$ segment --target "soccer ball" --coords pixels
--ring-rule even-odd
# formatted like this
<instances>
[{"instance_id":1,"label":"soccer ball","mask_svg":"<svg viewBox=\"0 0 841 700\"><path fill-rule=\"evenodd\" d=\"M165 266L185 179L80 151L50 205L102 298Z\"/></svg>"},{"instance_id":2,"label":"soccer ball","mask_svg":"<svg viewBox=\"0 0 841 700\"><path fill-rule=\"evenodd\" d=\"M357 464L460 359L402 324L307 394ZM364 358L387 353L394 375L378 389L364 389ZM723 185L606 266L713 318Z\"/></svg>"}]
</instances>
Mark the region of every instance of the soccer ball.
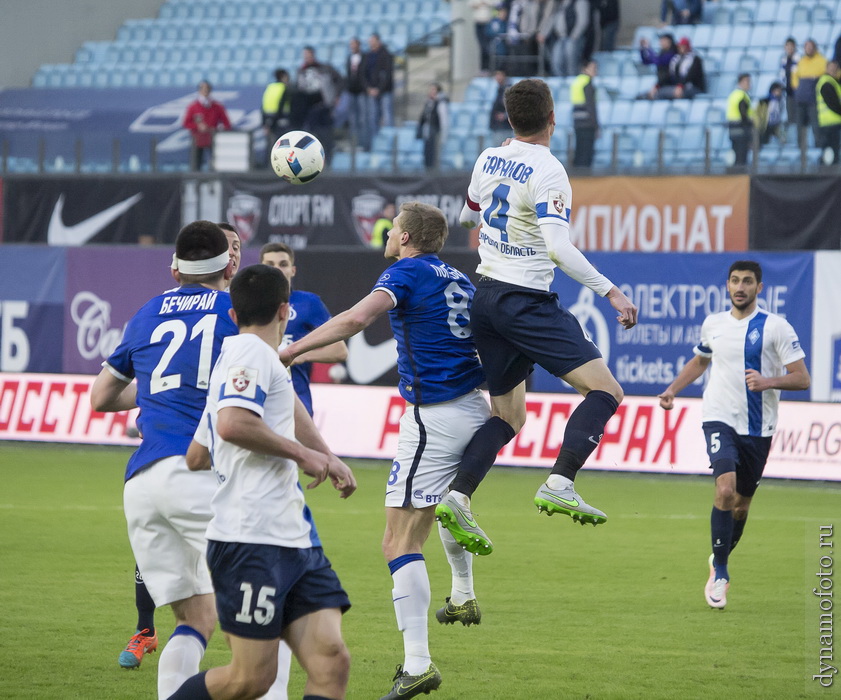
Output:
<instances>
[{"instance_id":1,"label":"soccer ball","mask_svg":"<svg viewBox=\"0 0 841 700\"><path fill-rule=\"evenodd\" d=\"M279 138L272 148L271 157L271 163L274 170L277 175L288 182L297 185L304 184L312 180L322 172L325 163L324 150L319 140L310 133L303 131L290 131Z\"/></svg>"}]
</instances>

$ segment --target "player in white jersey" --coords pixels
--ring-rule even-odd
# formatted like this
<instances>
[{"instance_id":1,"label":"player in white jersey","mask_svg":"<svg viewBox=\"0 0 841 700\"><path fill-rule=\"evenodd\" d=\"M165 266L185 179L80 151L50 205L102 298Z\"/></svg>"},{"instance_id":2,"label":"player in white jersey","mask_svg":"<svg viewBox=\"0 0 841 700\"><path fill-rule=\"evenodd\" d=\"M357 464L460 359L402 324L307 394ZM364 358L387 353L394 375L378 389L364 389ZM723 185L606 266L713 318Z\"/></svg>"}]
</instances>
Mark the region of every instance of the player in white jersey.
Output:
<instances>
[{"instance_id":1,"label":"player in white jersey","mask_svg":"<svg viewBox=\"0 0 841 700\"><path fill-rule=\"evenodd\" d=\"M308 675L304 698L344 699L349 669L349 656L341 636L341 614L351 606L325 555L298 481L298 467L315 480L307 486L312 489L328 477L345 498L355 490L356 484L350 469L329 451L294 391L289 375L275 353L288 315L289 284L281 272L260 264L241 270L231 284L232 313L241 334L227 339L211 376L206 410L186 457L191 470L212 467L219 484L211 504L213 516L208 528L208 559L220 621L232 652L232 664L192 676L171 697L175 700L257 698L267 691L275 677L279 639L285 639Z\"/></svg>"},{"instance_id":2,"label":"player in white jersey","mask_svg":"<svg viewBox=\"0 0 841 700\"><path fill-rule=\"evenodd\" d=\"M726 284L733 308L707 317L702 325L700 342L694 349L695 354L665 391L659 395L660 405L667 410L673 409L675 396L711 368L709 381L704 391L702 418L708 453L715 480L715 495L711 518L712 553L709 558L710 573L705 588L705 599L712 608L724 608L729 587L728 557L742 536L752 499L761 479L776 428L780 390L804 390L810 387L810 378L797 335L789 323L781 317L758 308L757 295L762 289L762 268L755 261L736 261L730 267Z\"/></svg>"},{"instance_id":3,"label":"player in white jersey","mask_svg":"<svg viewBox=\"0 0 841 700\"><path fill-rule=\"evenodd\" d=\"M472 308L471 325L488 384L493 416L471 439L450 492L436 509L436 514L462 545L489 541L470 514L470 497L493 464L498 451L518 433L526 420L525 381L536 363L571 385L585 397L569 418L558 458L547 481L538 490L534 500L540 511L564 513L583 523L605 523L605 513L585 503L573 488L575 475L601 440L605 426L623 398L623 392L596 348L570 313L559 304L557 295L549 291L555 267L610 301L622 326L629 328L636 324L637 308L570 243L571 188L565 170L548 148L555 124L554 104L546 82L528 78L508 88L503 99L516 137L506 145L482 152L474 167L461 220L467 226L479 224L480 279ZM489 546L477 551L489 554Z\"/></svg>"},{"instance_id":4,"label":"player in white jersey","mask_svg":"<svg viewBox=\"0 0 841 700\"><path fill-rule=\"evenodd\" d=\"M443 680L430 658L427 621L430 598L430 585L422 550L434 521L434 508L453 477L468 441L489 416L487 403L476 388L484 381L469 328L470 301L475 288L465 275L437 258L447 236L447 222L440 209L417 202L404 202L386 241L385 257L398 260L383 273L368 296L280 352L285 363L306 352L348 338L370 325L375 319L388 312L398 348L399 391L408 404L401 420L397 452L386 484L386 526L382 549L394 583L392 595L398 626L404 638L404 663L398 667L391 690L382 700L406 699L437 689ZM447 530L438 528L452 570L452 594L435 616L441 624L479 624L481 615L473 588L472 555L460 547Z\"/></svg>"}]
</instances>

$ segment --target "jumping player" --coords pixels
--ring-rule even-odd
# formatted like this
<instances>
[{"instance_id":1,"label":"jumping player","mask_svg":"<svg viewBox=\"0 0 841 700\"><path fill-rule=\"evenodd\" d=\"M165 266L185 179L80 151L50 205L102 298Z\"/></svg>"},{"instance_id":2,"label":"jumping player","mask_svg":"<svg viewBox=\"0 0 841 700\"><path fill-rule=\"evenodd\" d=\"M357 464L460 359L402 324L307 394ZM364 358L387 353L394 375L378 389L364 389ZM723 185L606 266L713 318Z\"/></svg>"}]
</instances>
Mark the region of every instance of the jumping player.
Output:
<instances>
[{"instance_id":1,"label":"jumping player","mask_svg":"<svg viewBox=\"0 0 841 700\"><path fill-rule=\"evenodd\" d=\"M565 170L548 148L555 124L554 102L546 82L527 78L506 89L504 102L515 137L506 145L485 150L475 162L461 223L472 227L481 222L479 235L480 277L471 313L471 325L491 396L492 415L468 444L457 476L435 513L460 544L482 555L493 549L470 511L470 498L493 464L498 451L518 433L526 420L525 381L536 363L568 383L585 397L568 419L560 452L550 475L533 500L541 511L565 513L577 521L598 524L607 520L605 513L587 504L574 488L575 475L601 440L605 426L624 396L596 346L585 335L576 318L560 305L556 294L549 291L556 267L610 301L622 326L629 329L637 322L637 309L611 281L597 271L570 241L571 187Z\"/></svg>"}]
</instances>

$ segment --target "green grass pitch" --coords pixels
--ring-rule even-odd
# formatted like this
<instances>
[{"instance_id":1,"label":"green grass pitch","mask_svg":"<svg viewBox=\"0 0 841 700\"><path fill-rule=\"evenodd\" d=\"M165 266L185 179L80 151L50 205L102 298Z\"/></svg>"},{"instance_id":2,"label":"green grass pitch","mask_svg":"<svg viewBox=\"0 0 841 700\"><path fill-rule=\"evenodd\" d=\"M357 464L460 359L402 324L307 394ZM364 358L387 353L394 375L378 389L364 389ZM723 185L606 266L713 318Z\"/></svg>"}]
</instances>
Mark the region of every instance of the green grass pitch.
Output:
<instances>
[{"instance_id":1,"label":"green grass pitch","mask_svg":"<svg viewBox=\"0 0 841 700\"><path fill-rule=\"evenodd\" d=\"M493 555L474 560L476 587L484 618L480 627L439 626L432 615L449 591L449 570L435 532L425 549L434 599L430 618L430 647L445 680L435 699L512 700L531 698L706 698L717 695L766 699L837 695L841 680L823 691L809 679L819 661L806 647L816 637L817 609L810 594L819 560L818 526L841 523L838 485L766 481L758 492L744 538L731 561L732 582L726 611L712 611L703 602L712 488L711 478L581 472L577 484L582 495L610 515L607 525L582 527L562 516L539 516L531 501L543 471L496 468L473 500L480 522L496 543ZM116 661L134 626L133 563L121 508L122 472L129 450L0 442L0 698L153 699L158 655L147 656L139 672L121 670ZM396 628L390 596L391 580L380 552L385 462L355 461L360 490L344 502L326 484L307 494L328 554L354 602L342 628L352 656L350 699L380 698L389 688L395 665L402 661L402 640ZM229 656L221 633L216 632L202 667L225 664ZM156 614L162 644L173 628L171 613L165 609ZM289 697L301 697L304 676L294 663Z\"/></svg>"}]
</instances>

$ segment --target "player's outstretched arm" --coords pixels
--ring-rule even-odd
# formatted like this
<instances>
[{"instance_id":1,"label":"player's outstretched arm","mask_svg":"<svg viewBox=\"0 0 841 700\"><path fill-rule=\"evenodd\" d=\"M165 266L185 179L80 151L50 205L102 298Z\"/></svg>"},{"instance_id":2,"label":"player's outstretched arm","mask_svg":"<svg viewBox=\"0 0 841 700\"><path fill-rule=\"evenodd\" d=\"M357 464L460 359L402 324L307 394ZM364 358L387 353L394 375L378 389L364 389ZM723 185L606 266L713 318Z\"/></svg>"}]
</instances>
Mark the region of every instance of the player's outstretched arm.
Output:
<instances>
[{"instance_id":1,"label":"player's outstretched arm","mask_svg":"<svg viewBox=\"0 0 841 700\"><path fill-rule=\"evenodd\" d=\"M132 382L127 382L117 377L107 368L103 368L92 386L90 399L93 410L100 412L117 412L137 408L136 397L136 384Z\"/></svg>"},{"instance_id":2,"label":"player's outstretched arm","mask_svg":"<svg viewBox=\"0 0 841 700\"><path fill-rule=\"evenodd\" d=\"M217 432L220 438L245 449L262 454L277 456L294 460L307 475L311 476L315 479L307 488L314 488L328 477L329 461L327 455L309 448L296 441L285 438L272 431L260 416L247 409L230 406L219 409L217 424Z\"/></svg>"},{"instance_id":3,"label":"player's outstretched arm","mask_svg":"<svg viewBox=\"0 0 841 700\"><path fill-rule=\"evenodd\" d=\"M684 366L678 375L665 391L658 396L660 405L664 410L671 410L674 406L674 398L678 394L685 388L703 375L710 363L710 358L700 356L696 355L688 362Z\"/></svg>"},{"instance_id":4,"label":"player's outstretched arm","mask_svg":"<svg viewBox=\"0 0 841 700\"><path fill-rule=\"evenodd\" d=\"M331 482L336 490L340 491L342 498L347 498L356 490L357 484L354 476L349 467L331 452L300 399L296 395L295 416L295 425L296 439L305 446L327 455L329 462L328 472Z\"/></svg>"},{"instance_id":5,"label":"player's outstretched arm","mask_svg":"<svg viewBox=\"0 0 841 700\"><path fill-rule=\"evenodd\" d=\"M309 362L324 363L335 363L344 362L348 356L348 349L345 341L340 341L309 351L295 357L291 364L295 365Z\"/></svg>"},{"instance_id":6,"label":"player's outstretched arm","mask_svg":"<svg viewBox=\"0 0 841 700\"><path fill-rule=\"evenodd\" d=\"M786 365L787 374L779 377L765 377L756 370L750 369L745 371L746 379L746 385L751 392L760 392L768 389L791 390L805 390L810 387L811 379L804 360L801 359Z\"/></svg>"},{"instance_id":7,"label":"player's outstretched arm","mask_svg":"<svg viewBox=\"0 0 841 700\"><path fill-rule=\"evenodd\" d=\"M280 352L280 359L285 365L289 366L295 358L315 349L324 347L330 344L345 340L365 329L380 316L393 308L394 304L392 297L386 292L379 290L374 290L350 309L339 314L311 332L301 339L289 345Z\"/></svg>"}]
</instances>

